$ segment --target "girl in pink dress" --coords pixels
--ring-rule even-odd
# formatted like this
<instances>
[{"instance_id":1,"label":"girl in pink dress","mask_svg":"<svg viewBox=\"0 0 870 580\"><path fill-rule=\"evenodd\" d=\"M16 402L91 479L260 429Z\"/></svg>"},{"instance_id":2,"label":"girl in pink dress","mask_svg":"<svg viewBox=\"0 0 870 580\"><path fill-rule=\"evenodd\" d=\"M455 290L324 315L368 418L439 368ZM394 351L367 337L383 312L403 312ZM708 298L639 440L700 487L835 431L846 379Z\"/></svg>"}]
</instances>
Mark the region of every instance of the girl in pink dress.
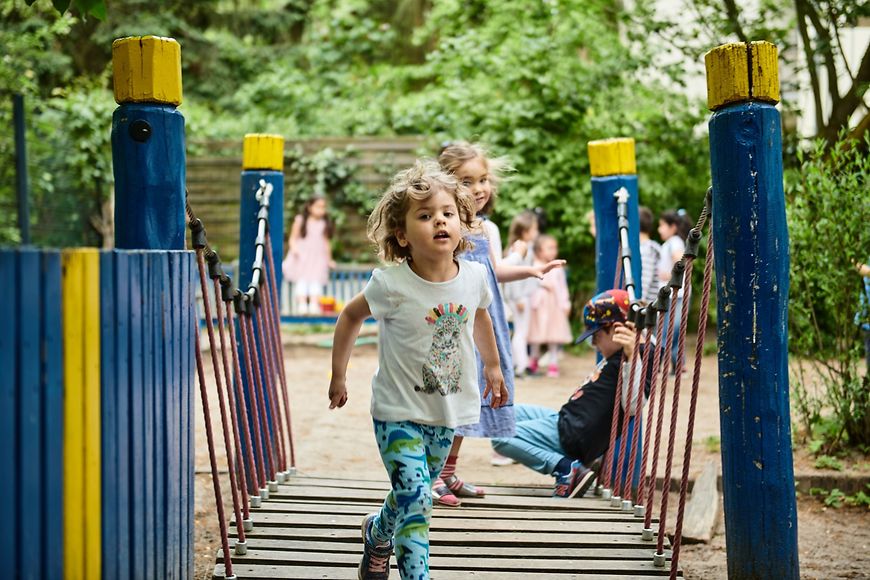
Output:
<instances>
[{"instance_id":1,"label":"girl in pink dress","mask_svg":"<svg viewBox=\"0 0 870 580\"><path fill-rule=\"evenodd\" d=\"M321 311L319 303L329 276L329 269L335 267L332 257L330 240L333 234L333 225L327 214L326 198L315 196L306 203L301 213L295 217L289 234L287 254L282 264L282 270L285 278L293 283L293 294L297 303L297 312L304 314L319 314Z\"/></svg>"},{"instance_id":2,"label":"girl in pink dress","mask_svg":"<svg viewBox=\"0 0 870 580\"><path fill-rule=\"evenodd\" d=\"M539 287L531 297L532 311L528 335L528 341L531 347L530 370L536 373L539 362L542 344L547 346L550 360L546 376L559 377L558 356L561 346L571 342L572 338L569 320L570 300L565 272L561 269L554 269L546 273L540 283ZM558 254L558 242L551 236L543 234L534 241L535 265L545 264L555 259Z\"/></svg>"}]
</instances>

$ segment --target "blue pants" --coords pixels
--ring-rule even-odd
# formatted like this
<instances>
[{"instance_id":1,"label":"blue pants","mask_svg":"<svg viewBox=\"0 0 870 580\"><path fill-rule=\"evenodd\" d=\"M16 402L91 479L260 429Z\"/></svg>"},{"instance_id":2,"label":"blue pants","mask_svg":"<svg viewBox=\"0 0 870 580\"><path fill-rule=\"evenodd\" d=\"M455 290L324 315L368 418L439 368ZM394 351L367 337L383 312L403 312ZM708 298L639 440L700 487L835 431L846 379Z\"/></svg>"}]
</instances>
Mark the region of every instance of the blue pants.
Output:
<instances>
[{"instance_id":1,"label":"blue pants","mask_svg":"<svg viewBox=\"0 0 870 580\"><path fill-rule=\"evenodd\" d=\"M508 438L495 438L490 441L495 451L543 474L552 475L556 466L566 455L560 444L558 429L558 412L542 406L520 404L515 406L516 414L516 436Z\"/></svg>"},{"instance_id":2,"label":"blue pants","mask_svg":"<svg viewBox=\"0 0 870 580\"><path fill-rule=\"evenodd\" d=\"M672 340L672 344L670 345L671 355L671 363L670 372L672 375L675 371L678 358L678 346L680 327L680 319L684 297L678 297L675 307L676 311L674 314L674 327ZM668 329L669 311L666 315L663 326L662 336L666 338Z\"/></svg>"},{"instance_id":3,"label":"blue pants","mask_svg":"<svg viewBox=\"0 0 870 580\"><path fill-rule=\"evenodd\" d=\"M431 482L437 477L444 465L453 440L454 429L423 425L412 422L386 422L374 420L375 436L380 453L390 479L392 489L387 496L381 509L373 524L372 535L380 544L395 539L395 549L400 577L404 580L429 580L429 526L432 509Z\"/></svg>"}]
</instances>

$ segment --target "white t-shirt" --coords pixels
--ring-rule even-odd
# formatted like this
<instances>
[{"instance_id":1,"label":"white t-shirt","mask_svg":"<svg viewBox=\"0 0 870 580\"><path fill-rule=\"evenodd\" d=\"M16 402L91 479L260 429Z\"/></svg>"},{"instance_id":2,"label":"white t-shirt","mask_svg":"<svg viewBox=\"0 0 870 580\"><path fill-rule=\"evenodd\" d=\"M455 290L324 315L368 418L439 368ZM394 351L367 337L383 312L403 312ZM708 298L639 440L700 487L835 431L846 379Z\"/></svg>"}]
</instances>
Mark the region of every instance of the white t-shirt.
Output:
<instances>
[{"instance_id":1,"label":"white t-shirt","mask_svg":"<svg viewBox=\"0 0 870 580\"><path fill-rule=\"evenodd\" d=\"M673 235L661 245L660 259L658 265L658 275L667 274L669 279L665 280L659 279L659 288L666 286L669 282L674 263L673 255L678 252L681 256L685 251L685 243L679 235ZM681 288L678 294L679 297L684 296L684 289Z\"/></svg>"},{"instance_id":2,"label":"white t-shirt","mask_svg":"<svg viewBox=\"0 0 870 580\"><path fill-rule=\"evenodd\" d=\"M371 311L379 326L379 367L372 380L372 417L382 421L411 421L422 424L453 428L460 425L473 424L479 422L480 400L473 336L474 321L477 310L488 306L492 299L483 265L458 259L459 272L452 280L438 283L426 281L413 272L407 262L384 269L376 269L363 292Z\"/></svg>"}]
</instances>

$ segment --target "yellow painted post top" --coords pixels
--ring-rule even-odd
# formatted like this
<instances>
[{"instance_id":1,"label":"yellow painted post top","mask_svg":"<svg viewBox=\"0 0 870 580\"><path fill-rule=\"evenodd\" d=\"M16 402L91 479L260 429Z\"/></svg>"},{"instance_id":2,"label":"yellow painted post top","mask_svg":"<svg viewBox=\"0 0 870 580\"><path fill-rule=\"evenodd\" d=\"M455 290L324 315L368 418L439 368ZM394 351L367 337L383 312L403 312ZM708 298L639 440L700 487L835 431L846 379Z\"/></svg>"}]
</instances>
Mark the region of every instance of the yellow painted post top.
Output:
<instances>
[{"instance_id":1,"label":"yellow painted post top","mask_svg":"<svg viewBox=\"0 0 870 580\"><path fill-rule=\"evenodd\" d=\"M283 171L284 163L284 137L276 134L248 134L244 136L243 147L243 170L270 170Z\"/></svg>"},{"instance_id":2,"label":"yellow painted post top","mask_svg":"<svg viewBox=\"0 0 870 580\"><path fill-rule=\"evenodd\" d=\"M730 104L754 100L776 104L780 101L778 70L778 52L776 46L766 41L757 41L748 43L734 43L722 45L711 50L705 56L707 79L708 108L713 111Z\"/></svg>"},{"instance_id":3,"label":"yellow painted post top","mask_svg":"<svg viewBox=\"0 0 870 580\"><path fill-rule=\"evenodd\" d=\"M114 96L117 103L147 102L179 106L182 100L180 43L171 38L150 36L119 38L112 43Z\"/></svg>"},{"instance_id":4,"label":"yellow painted post top","mask_svg":"<svg viewBox=\"0 0 870 580\"><path fill-rule=\"evenodd\" d=\"M612 138L603 140L592 141L588 142L588 152L592 176L627 175L637 174L634 138Z\"/></svg>"}]
</instances>

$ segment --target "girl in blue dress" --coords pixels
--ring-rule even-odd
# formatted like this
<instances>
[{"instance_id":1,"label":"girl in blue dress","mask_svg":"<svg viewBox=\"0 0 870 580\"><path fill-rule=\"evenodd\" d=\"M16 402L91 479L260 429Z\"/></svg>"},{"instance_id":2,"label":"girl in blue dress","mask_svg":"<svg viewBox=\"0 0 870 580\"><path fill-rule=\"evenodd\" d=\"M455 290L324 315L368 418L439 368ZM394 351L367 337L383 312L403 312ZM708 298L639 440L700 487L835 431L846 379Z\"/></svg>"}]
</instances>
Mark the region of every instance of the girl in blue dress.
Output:
<instances>
[{"instance_id":1,"label":"girl in blue dress","mask_svg":"<svg viewBox=\"0 0 870 580\"><path fill-rule=\"evenodd\" d=\"M493 209L499 177L510 168L505 158L492 158L482 146L462 141L449 144L440 152L439 163L444 170L455 175L460 183L473 195L481 225L466 237L475 247L462 255L463 259L484 264L493 298L488 309L493 326L502 372L508 392L508 401L497 409L490 408L488 399L481 398L481 413L479 423L456 428L453 444L440 477L433 482L433 497L437 503L452 507L461 505L460 497L479 497L485 495L484 490L465 482L456 475L456 465L461 444L465 436L493 438L514 436L515 428L514 399L514 377L510 335L498 283L515 281L533 277L542 278L545 273L565 264L565 260L555 260L542 266L518 265L508 259L502 260L501 237L497 226L486 217ZM479 382L482 396L486 387L485 382ZM478 369L483 364L478 353Z\"/></svg>"}]
</instances>

